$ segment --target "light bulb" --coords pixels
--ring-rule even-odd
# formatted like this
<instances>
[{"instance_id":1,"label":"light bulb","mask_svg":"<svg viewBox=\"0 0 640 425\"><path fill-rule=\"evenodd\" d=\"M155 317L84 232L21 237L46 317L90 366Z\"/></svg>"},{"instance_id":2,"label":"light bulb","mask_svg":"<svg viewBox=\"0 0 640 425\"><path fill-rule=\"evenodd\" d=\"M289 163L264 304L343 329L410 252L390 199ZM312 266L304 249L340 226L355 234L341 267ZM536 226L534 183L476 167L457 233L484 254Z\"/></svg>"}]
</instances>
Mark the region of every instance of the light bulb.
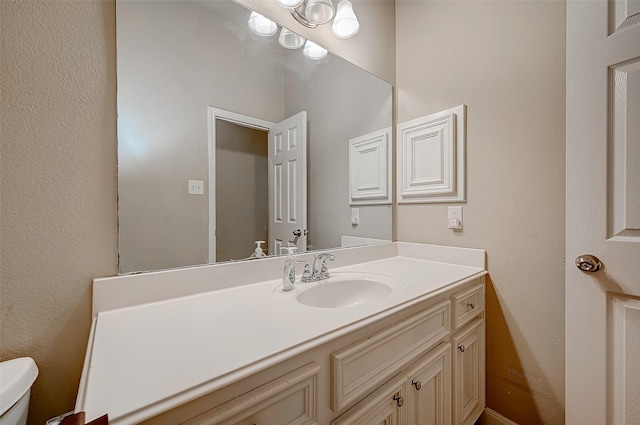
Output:
<instances>
[{"instance_id":1,"label":"light bulb","mask_svg":"<svg viewBox=\"0 0 640 425\"><path fill-rule=\"evenodd\" d=\"M255 12L252 12L249 19L248 24L251 30L256 34L262 36L271 36L275 34L277 30L277 25L272 21L262 15Z\"/></svg>"},{"instance_id":2,"label":"light bulb","mask_svg":"<svg viewBox=\"0 0 640 425\"><path fill-rule=\"evenodd\" d=\"M324 24L328 22L333 18L335 11L331 0L308 0L308 2L305 11L305 15L306 19L310 21L319 25Z\"/></svg>"},{"instance_id":3,"label":"light bulb","mask_svg":"<svg viewBox=\"0 0 640 425\"><path fill-rule=\"evenodd\" d=\"M295 8L302 4L304 0L278 0L278 2L282 7L289 8Z\"/></svg>"},{"instance_id":4,"label":"light bulb","mask_svg":"<svg viewBox=\"0 0 640 425\"><path fill-rule=\"evenodd\" d=\"M349 0L341 0L338 5L336 15L332 27L332 31L335 36L342 39L351 38L359 31L359 23L355 14L353 11L353 6Z\"/></svg>"},{"instance_id":5,"label":"light bulb","mask_svg":"<svg viewBox=\"0 0 640 425\"><path fill-rule=\"evenodd\" d=\"M282 47L289 49L297 49L303 46L305 42L305 38L302 37L297 34L292 32L286 28L282 27L279 37L279 42Z\"/></svg>"},{"instance_id":6,"label":"light bulb","mask_svg":"<svg viewBox=\"0 0 640 425\"><path fill-rule=\"evenodd\" d=\"M307 40L305 45L303 51L304 56L310 59L315 60L320 60L327 56L328 51L315 43L309 40Z\"/></svg>"}]
</instances>

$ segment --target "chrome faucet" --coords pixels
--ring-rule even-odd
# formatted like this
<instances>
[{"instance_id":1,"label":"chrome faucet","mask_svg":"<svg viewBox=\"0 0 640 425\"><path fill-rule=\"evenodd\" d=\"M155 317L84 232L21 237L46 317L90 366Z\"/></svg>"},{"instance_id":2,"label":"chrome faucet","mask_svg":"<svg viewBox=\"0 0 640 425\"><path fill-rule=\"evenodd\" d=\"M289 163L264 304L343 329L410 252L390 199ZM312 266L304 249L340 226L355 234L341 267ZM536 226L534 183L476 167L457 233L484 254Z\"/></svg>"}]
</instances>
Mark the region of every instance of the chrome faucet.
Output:
<instances>
[{"instance_id":1,"label":"chrome faucet","mask_svg":"<svg viewBox=\"0 0 640 425\"><path fill-rule=\"evenodd\" d=\"M322 253L315 256L313 263L312 269L309 271L307 267L305 267L305 272L300 280L303 282L310 282L327 279L330 277L327 266L326 265L326 261L335 261L335 256L331 254L326 253Z\"/></svg>"}]
</instances>

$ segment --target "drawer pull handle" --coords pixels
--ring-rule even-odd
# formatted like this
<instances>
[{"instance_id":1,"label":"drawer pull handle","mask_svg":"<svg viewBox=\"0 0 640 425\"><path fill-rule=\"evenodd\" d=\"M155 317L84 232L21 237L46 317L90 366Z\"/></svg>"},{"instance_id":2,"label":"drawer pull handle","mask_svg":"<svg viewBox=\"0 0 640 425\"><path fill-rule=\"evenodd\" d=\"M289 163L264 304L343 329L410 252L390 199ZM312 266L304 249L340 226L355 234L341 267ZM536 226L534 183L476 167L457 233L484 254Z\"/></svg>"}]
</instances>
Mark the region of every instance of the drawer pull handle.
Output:
<instances>
[{"instance_id":1,"label":"drawer pull handle","mask_svg":"<svg viewBox=\"0 0 640 425\"><path fill-rule=\"evenodd\" d=\"M464 345L459 345L458 348L461 352L465 352L466 349Z\"/></svg>"},{"instance_id":2,"label":"drawer pull handle","mask_svg":"<svg viewBox=\"0 0 640 425\"><path fill-rule=\"evenodd\" d=\"M413 380L412 383L412 385L414 385L416 389L417 390L419 391L421 389L422 385L421 381L418 380L418 381Z\"/></svg>"},{"instance_id":3,"label":"drawer pull handle","mask_svg":"<svg viewBox=\"0 0 640 425\"><path fill-rule=\"evenodd\" d=\"M475 310L475 304L473 303L467 303L467 307L468 307L473 310L474 308Z\"/></svg>"},{"instance_id":4,"label":"drawer pull handle","mask_svg":"<svg viewBox=\"0 0 640 425\"><path fill-rule=\"evenodd\" d=\"M393 400L397 402L397 406L400 407L402 407L404 403L404 398L399 394L401 393L397 393L393 396Z\"/></svg>"}]
</instances>

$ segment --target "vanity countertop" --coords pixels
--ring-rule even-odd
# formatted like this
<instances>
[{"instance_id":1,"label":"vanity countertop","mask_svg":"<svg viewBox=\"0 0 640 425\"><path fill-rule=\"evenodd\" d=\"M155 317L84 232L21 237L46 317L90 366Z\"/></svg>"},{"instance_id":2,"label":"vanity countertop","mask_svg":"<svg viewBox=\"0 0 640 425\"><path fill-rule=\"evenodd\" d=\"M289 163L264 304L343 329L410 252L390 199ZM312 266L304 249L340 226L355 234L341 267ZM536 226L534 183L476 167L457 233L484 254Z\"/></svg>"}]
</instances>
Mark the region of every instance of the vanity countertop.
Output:
<instances>
[{"instance_id":1,"label":"vanity countertop","mask_svg":"<svg viewBox=\"0 0 640 425\"><path fill-rule=\"evenodd\" d=\"M463 250L474 259L467 265L443 262L444 257L455 254L456 247L444 256L436 255L438 262L428 259L432 244L426 252L416 244L393 243L397 248L397 256L330 269L330 273L361 272L385 275L401 281L405 285L402 289L379 301L339 309L307 307L294 300L295 293L280 293L281 279L265 281L99 312L94 318L75 411L86 411L88 421L108 412L111 424L134 424L192 400L340 336L369 324L427 298L486 274L483 250Z\"/></svg>"}]
</instances>

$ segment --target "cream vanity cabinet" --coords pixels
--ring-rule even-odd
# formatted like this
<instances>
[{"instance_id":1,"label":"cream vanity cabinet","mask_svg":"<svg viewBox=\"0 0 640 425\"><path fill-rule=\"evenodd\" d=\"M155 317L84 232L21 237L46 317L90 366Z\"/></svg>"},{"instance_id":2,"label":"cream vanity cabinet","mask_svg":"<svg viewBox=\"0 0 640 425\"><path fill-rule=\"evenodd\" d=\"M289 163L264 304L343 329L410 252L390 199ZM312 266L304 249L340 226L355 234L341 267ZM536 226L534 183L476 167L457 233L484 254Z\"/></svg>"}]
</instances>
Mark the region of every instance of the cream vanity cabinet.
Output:
<instances>
[{"instance_id":1,"label":"cream vanity cabinet","mask_svg":"<svg viewBox=\"0 0 640 425\"><path fill-rule=\"evenodd\" d=\"M332 425L400 424L415 425L471 425L476 421L484 408L485 363L484 308L484 285L478 281L437 304L405 320L353 344L332 355L334 406L338 410L345 404L368 390L365 383L384 381L389 374L397 373L394 378L334 421ZM382 398L385 409L374 409ZM353 382L343 383L348 380L344 375L353 376ZM364 361L357 364L350 356ZM349 396L350 392L355 392L356 396Z\"/></svg>"},{"instance_id":2,"label":"cream vanity cabinet","mask_svg":"<svg viewBox=\"0 0 640 425\"><path fill-rule=\"evenodd\" d=\"M150 424L225 425L376 425L472 425L480 416L485 404L485 363L484 284L483 276L427 299L287 360L145 422Z\"/></svg>"}]
</instances>

